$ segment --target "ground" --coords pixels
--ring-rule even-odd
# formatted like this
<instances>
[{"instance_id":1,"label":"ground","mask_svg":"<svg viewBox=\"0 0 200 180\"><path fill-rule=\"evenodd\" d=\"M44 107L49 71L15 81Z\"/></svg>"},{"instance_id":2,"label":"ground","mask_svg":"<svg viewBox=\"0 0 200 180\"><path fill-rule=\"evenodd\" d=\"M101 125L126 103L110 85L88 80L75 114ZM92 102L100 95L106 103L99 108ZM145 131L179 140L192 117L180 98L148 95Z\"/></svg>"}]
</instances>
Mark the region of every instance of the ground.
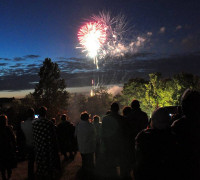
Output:
<instances>
[{"instance_id":1,"label":"ground","mask_svg":"<svg viewBox=\"0 0 200 180\"><path fill-rule=\"evenodd\" d=\"M70 161L66 162L62 160L64 159L61 157L62 169L62 175L60 179L61 180L76 180L77 178L77 173L81 167L81 157L79 153L78 152L74 160L75 161L69 162ZM25 162L19 162L17 168L13 169L13 173L11 179L9 180L26 180L27 178L27 161L23 161ZM0 178L1 180L1 176Z\"/></svg>"},{"instance_id":2,"label":"ground","mask_svg":"<svg viewBox=\"0 0 200 180\"><path fill-rule=\"evenodd\" d=\"M81 176L79 175L79 171L81 167L81 158L80 153L77 153L75 158L74 161L69 161L67 162L63 160L63 157L61 157L61 161L62 171L61 178L60 176L59 180L77 180L81 179L77 177ZM12 176L10 180L27 180L27 161L23 161L23 162L18 163L17 168L13 169L13 171ZM101 170L100 174L102 172ZM1 176L0 179L1 180Z\"/></svg>"}]
</instances>

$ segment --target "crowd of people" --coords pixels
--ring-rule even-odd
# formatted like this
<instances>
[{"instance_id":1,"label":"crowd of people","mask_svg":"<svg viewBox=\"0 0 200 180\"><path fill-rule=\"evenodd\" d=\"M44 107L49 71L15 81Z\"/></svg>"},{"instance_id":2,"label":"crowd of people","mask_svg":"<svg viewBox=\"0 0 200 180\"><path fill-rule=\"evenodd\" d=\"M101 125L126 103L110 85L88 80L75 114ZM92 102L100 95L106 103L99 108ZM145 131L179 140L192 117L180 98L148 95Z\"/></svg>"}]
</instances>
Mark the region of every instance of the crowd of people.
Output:
<instances>
[{"instance_id":1,"label":"crowd of people","mask_svg":"<svg viewBox=\"0 0 200 180\"><path fill-rule=\"evenodd\" d=\"M154 111L149 119L146 113L141 110L139 100L133 100L130 106L123 107L121 116L119 104L115 102L111 104L110 110L105 115L102 119L97 115L92 117L87 111L80 113L80 120L75 127L64 113L61 117L61 121L57 126L55 119L48 120L46 117L47 113L47 108L43 106L39 110L39 118L35 119L35 113L33 108L28 109L27 114L27 120L21 123L21 129L24 135L26 146L25 146L28 162L28 179L58 179L61 168L59 152L63 155L65 161L74 160L78 150L82 158L81 179L113 179L158 180L167 180L171 179L182 180L200 180L200 92L188 89L184 93L181 100L181 106L182 114L177 114L172 117L166 107L158 108ZM9 179L12 173L12 169L17 167L16 146L15 136L12 129L7 123L7 119L6 115L0 115L0 169L3 180ZM36 170L34 170L34 163L36 163Z\"/></svg>"}]
</instances>

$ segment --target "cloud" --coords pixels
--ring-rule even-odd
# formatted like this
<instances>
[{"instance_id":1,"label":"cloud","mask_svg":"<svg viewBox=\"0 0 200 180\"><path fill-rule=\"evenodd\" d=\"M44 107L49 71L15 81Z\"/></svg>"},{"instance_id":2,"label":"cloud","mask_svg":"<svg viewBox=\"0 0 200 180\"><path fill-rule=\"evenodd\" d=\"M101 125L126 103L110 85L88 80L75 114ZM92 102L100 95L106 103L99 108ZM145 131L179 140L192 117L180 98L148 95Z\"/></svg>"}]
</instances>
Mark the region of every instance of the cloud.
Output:
<instances>
[{"instance_id":1,"label":"cloud","mask_svg":"<svg viewBox=\"0 0 200 180\"><path fill-rule=\"evenodd\" d=\"M1 57L0 60L10 61L12 59L6 58Z\"/></svg>"},{"instance_id":2,"label":"cloud","mask_svg":"<svg viewBox=\"0 0 200 180\"><path fill-rule=\"evenodd\" d=\"M13 60L16 61L22 61L26 59L23 57L14 57Z\"/></svg>"},{"instance_id":3,"label":"cloud","mask_svg":"<svg viewBox=\"0 0 200 180\"><path fill-rule=\"evenodd\" d=\"M55 61L59 63L73 62L77 62L82 61L87 59L85 58L78 58L72 57L68 58L64 57L59 57L57 58L60 59Z\"/></svg>"},{"instance_id":4,"label":"cloud","mask_svg":"<svg viewBox=\"0 0 200 180\"><path fill-rule=\"evenodd\" d=\"M27 67L30 68L34 67L38 67L40 65L32 64L28 64Z\"/></svg>"},{"instance_id":5,"label":"cloud","mask_svg":"<svg viewBox=\"0 0 200 180\"><path fill-rule=\"evenodd\" d=\"M7 61L8 59L8 61L12 59L9 58L5 58L3 59Z\"/></svg>"},{"instance_id":6,"label":"cloud","mask_svg":"<svg viewBox=\"0 0 200 180\"><path fill-rule=\"evenodd\" d=\"M23 61L27 59L36 59L40 57L40 55L36 55L30 54L31 55L26 55L22 57L14 57L13 60L16 61Z\"/></svg>"},{"instance_id":7,"label":"cloud","mask_svg":"<svg viewBox=\"0 0 200 180\"><path fill-rule=\"evenodd\" d=\"M166 28L165 27L161 27L159 31L159 33L165 33Z\"/></svg>"},{"instance_id":8,"label":"cloud","mask_svg":"<svg viewBox=\"0 0 200 180\"><path fill-rule=\"evenodd\" d=\"M182 27L183 26L180 25L176 26L176 31L182 29Z\"/></svg>"},{"instance_id":9,"label":"cloud","mask_svg":"<svg viewBox=\"0 0 200 180\"><path fill-rule=\"evenodd\" d=\"M96 66L93 62L93 60L85 58L66 58L62 57L64 58L58 58L64 60L59 60L55 62L58 63L59 67L60 68L62 72L73 74L73 73L90 72L94 72L94 74L97 70L96 71ZM108 66L114 66L116 62L124 61L126 61L122 63L128 63L127 59L134 60L145 59L150 57L154 55L153 53L147 52L140 52L136 53L128 53L121 57L112 58L114 57L108 57L108 58L103 60L103 59L99 61L99 65L100 69L97 71L100 72L100 71L104 72L104 68L105 68ZM143 41L139 39L138 42Z\"/></svg>"},{"instance_id":10,"label":"cloud","mask_svg":"<svg viewBox=\"0 0 200 180\"><path fill-rule=\"evenodd\" d=\"M0 81L0 83L3 83L3 86L0 86L0 90L21 90L30 89L34 88L34 85L29 83L30 82L38 81L38 79L39 79L37 75L20 75L16 76L16 74L12 74L12 75L3 76Z\"/></svg>"},{"instance_id":11,"label":"cloud","mask_svg":"<svg viewBox=\"0 0 200 180\"><path fill-rule=\"evenodd\" d=\"M182 39L181 43L183 47L186 51L194 51L192 52L197 51L200 49L200 34L198 31L197 33L191 34L186 37Z\"/></svg>"},{"instance_id":12,"label":"cloud","mask_svg":"<svg viewBox=\"0 0 200 180\"><path fill-rule=\"evenodd\" d=\"M93 61L85 60L87 61L76 62L70 61L63 64L60 64L60 69L63 71L70 73L75 73L85 71L92 71L96 70L96 65L94 65Z\"/></svg>"},{"instance_id":13,"label":"cloud","mask_svg":"<svg viewBox=\"0 0 200 180\"><path fill-rule=\"evenodd\" d=\"M154 53L148 52L136 52L138 53L134 53L130 54L132 53L128 54L130 53L125 54L123 58L122 57L122 61L124 58L125 60L130 59L135 59L148 58L152 56L153 54L154 56Z\"/></svg>"},{"instance_id":14,"label":"cloud","mask_svg":"<svg viewBox=\"0 0 200 180\"><path fill-rule=\"evenodd\" d=\"M41 56L39 55L35 55L32 54L24 56L24 58L32 59L39 58Z\"/></svg>"},{"instance_id":15,"label":"cloud","mask_svg":"<svg viewBox=\"0 0 200 180\"><path fill-rule=\"evenodd\" d=\"M148 78L149 73L157 72L161 72L164 77L168 77L174 74L181 72L186 72L195 74L200 75L199 67L200 65L200 55L199 51L191 54L178 55L167 57L159 57L155 54L147 52L143 52L137 53L133 55L124 57L124 59L111 59L100 63L100 69L96 71L96 68L92 60L82 59L81 58L77 61L70 61L63 64L59 64L61 71L61 76L66 80L66 84L70 87L83 86L91 86L91 79L99 80L100 85L115 84L122 84L126 82L130 79L135 77ZM39 78L38 74L39 70L39 65L34 66L34 64L24 65L24 67L20 67L22 63L18 63L15 68L11 68L7 69L3 68L0 75L0 82L4 86L0 86L0 90L18 90L29 89L34 88L35 84L29 82L38 82ZM118 87L114 87L110 91L114 92L118 92ZM176 65L179 64L179 66Z\"/></svg>"},{"instance_id":16,"label":"cloud","mask_svg":"<svg viewBox=\"0 0 200 180\"><path fill-rule=\"evenodd\" d=\"M152 36L153 33L151 32L147 32L148 37L149 36Z\"/></svg>"},{"instance_id":17,"label":"cloud","mask_svg":"<svg viewBox=\"0 0 200 180\"><path fill-rule=\"evenodd\" d=\"M25 66L21 63L16 63L15 65L11 65L10 68L19 68L23 66Z\"/></svg>"},{"instance_id":18,"label":"cloud","mask_svg":"<svg viewBox=\"0 0 200 180\"><path fill-rule=\"evenodd\" d=\"M0 63L0 66L4 66L8 65L8 63Z\"/></svg>"}]
</instances>

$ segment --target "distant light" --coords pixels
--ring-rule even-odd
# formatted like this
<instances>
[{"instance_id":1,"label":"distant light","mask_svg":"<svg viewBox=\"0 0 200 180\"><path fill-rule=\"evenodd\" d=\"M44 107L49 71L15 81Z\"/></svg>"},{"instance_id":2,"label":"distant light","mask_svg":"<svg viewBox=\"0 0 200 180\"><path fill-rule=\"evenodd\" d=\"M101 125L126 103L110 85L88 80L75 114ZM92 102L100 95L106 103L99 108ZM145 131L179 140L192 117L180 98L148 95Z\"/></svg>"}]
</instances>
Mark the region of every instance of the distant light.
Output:
<instances>
[{"instance_id":1,"label":"distant light","mask_svg":"<svg viewBox=\"0 0 200 180\"><path fill-rule=\"evenodd\" d=\"M91 98L92 97L94 96L94 92L93 89L91 89L90 94Z\"/></svg>"}]
</instances>

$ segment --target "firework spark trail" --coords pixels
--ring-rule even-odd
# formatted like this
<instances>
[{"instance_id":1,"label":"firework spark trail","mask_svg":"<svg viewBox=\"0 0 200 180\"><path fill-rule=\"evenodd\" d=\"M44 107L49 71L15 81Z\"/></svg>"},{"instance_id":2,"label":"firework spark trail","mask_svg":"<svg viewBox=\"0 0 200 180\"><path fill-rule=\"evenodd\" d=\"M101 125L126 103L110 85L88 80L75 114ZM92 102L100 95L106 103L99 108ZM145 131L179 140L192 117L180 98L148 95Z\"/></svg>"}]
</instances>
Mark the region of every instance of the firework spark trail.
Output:
<instances>
[{"instance_id":1,"label":"firework spark trail","mask_svg":"<svg viewBox=\"0 0 200 180\"><path fill-rule=\"evenodd\" d=\"M134 41L132 37L130 37L132 34L132 28L128 25L128 21L126 17L122 14L112 17L109 12L100 12L99 15L93 15L90 22L80 28L78 35L79 42L81 46L77 48L81 48L82 52L86 52L87 56L88 56L94 60L94 65L95 63L98 70L98 61L101 59L112 59L118 57L122 57L127 54L131 54L136 53L138 48L142 46L146 39L142 37L138 36Z\"/></svg>"},{"instance_id":2,"label":"firework spark trail","mask_svg":"<svg viewBox=\"0 0 200 180\"><path fill-rule=\"evenodd\" d=\"M127 18L122 14L112 17L109 12L100 12L99 15L93 15L90 21L80 28L79 33L78 31L78 36L80 47L76 47L82 49L82 52L86 52L86 55L93 59L94 63L99 70L98 61L101 59L112 59L125 56L127 54L132 54L136 53L139 47L141 47L146 40L144 37L138 36L134 41L132 36L133 32L132 29L128 24ZM91 94L95 94L93 90L91 90Z\"/></svg>"},{"instance_id":3,"label":"firework spark trail","mask_svg":"<svg viewBox=\"0 0 200 180\"><path fill-rule=\"evenodd\" d=\"M95 64L96 64L98 70L98 59L97 57L99 49L100 49L106 40L106 27L102 24L98 22L91 22L89 23L88 23L82 27L81 28L78 33L78 38L80 42L82 50L82 52L83 52L87 51L87 55L92 58L93 58Z\"/></svg>"},{"instance_id":4,"label":"firework spark trail","mask_svg":"<svg viewBox=\"0 0 200 180\"><path fill-rule=\"evenodd\" d=\"M110 13L108 12L100 12L99 15L93 15L92 18L95 22L98 22L102 24L106 27L106 34L107 36L106 41L103 46L99 49L98 58L102 59L107 57L111 59L117 57L122 57L126 54L128 53L132 54L136 52L137 52L138 47L139 47L144 43L146 39L142 37L137 37L137 39L133 41L133 40L130 36L132 32L132 27L129 26L127 18L122 14L112 17Z\"/></svg>"}]
</instances>

